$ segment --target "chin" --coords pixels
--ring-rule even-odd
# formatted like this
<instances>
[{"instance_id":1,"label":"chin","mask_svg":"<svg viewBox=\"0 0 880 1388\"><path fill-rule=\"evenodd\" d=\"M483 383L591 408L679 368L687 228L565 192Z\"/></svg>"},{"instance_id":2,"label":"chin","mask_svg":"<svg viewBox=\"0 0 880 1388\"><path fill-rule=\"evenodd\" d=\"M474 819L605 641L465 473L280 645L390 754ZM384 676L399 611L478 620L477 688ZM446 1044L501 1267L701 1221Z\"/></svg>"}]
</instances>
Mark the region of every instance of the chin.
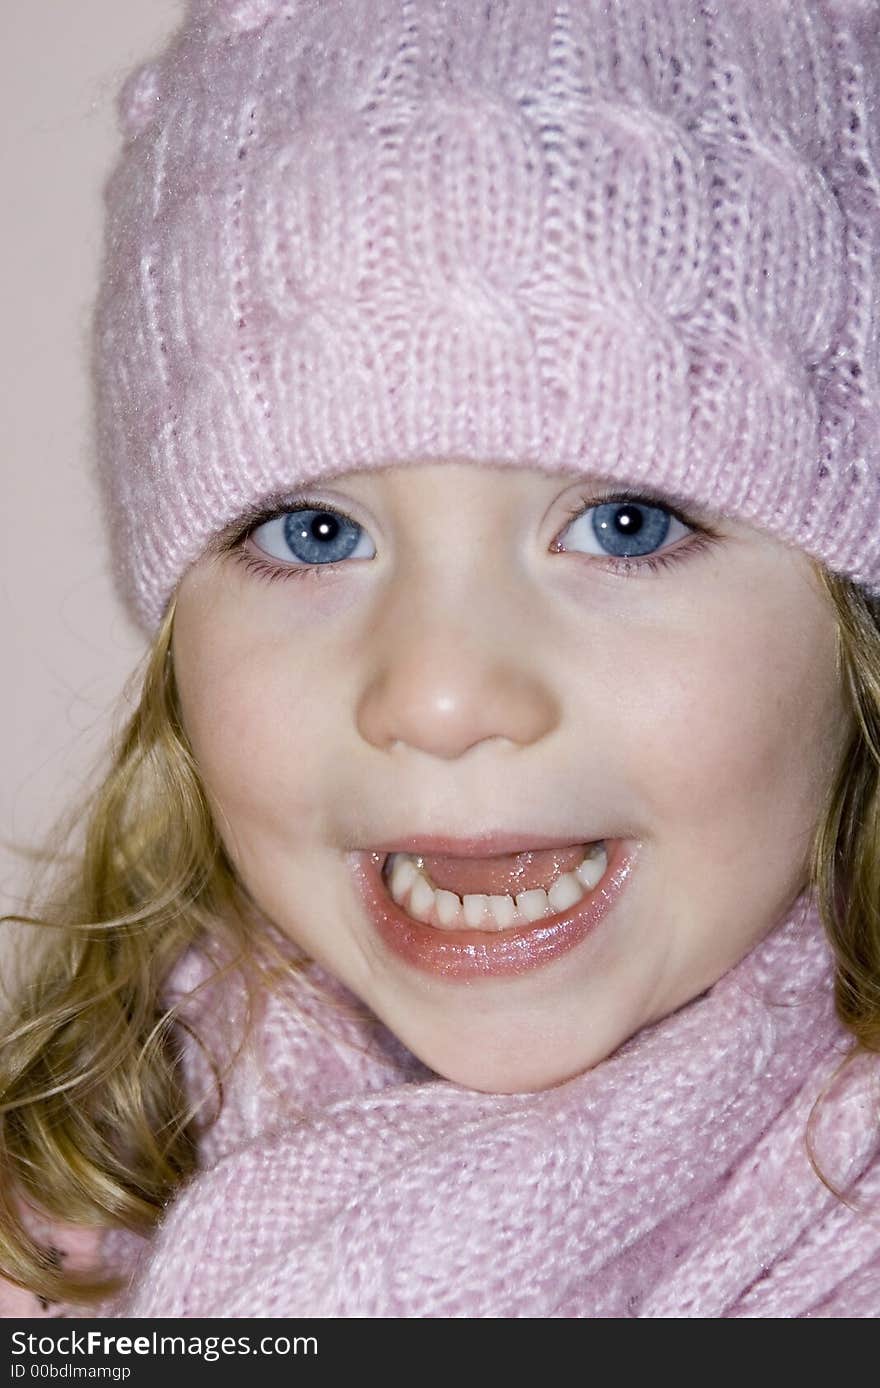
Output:
<instances>
[{"instance_id":1,"label":"chin","mask_svg":"<svg viewBox=\"0 0 880 1388\"><path fill-rule=\"evenodd\" d=\"M478 1062L474 1056L451 1056L447 1054L430 1054L428 1050L417 1050L411 1046L420 1059L441 1077L465 1088L484 1093L507 1094L538 1092L552 1088L588 1070L596 1061L590 1059L552 1066L547 1064L537 1065L533 1059L519 1061L501 1055L492 1061L484 1057Z\"/></svg>"}]
</instances>

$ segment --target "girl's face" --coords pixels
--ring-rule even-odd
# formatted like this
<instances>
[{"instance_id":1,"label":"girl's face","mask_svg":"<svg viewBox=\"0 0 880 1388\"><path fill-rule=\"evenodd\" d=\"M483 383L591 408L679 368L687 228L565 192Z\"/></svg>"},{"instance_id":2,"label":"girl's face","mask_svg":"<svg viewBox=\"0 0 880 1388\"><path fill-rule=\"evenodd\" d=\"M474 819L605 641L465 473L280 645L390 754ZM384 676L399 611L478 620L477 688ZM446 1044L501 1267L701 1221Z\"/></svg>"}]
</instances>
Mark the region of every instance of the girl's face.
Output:
<instances>
[{"instance_id":1,"label":"girl's face","mask_svg":"<svg viewBox=\"0 0 880 1388\"><path fill-rule=\"evenodd\" d=\"M504 1092L545 1088L595 1065L641 1028L668 1015L713 984L780 921L803 889L820 806L851 729L836 670L836 621L806 556L745 525L663 508L657 496L608 503L615 485L522 469L443 461L339 476L279 499L270 514L213 544L179 585L172 651L185 724L226 849L254 902L281 930L355 992L415 1054L441 1075L476 1089ZM492 930L408 920L382 884L380 849L430 837L458 840L507 835L507 849L605 840L609 870L580 903ZM509 893L469 887L467 895L519 895L543 859L517 859ZM432 848L457 858L463 845L445 842Z\"/></svg>"}]
</instances>

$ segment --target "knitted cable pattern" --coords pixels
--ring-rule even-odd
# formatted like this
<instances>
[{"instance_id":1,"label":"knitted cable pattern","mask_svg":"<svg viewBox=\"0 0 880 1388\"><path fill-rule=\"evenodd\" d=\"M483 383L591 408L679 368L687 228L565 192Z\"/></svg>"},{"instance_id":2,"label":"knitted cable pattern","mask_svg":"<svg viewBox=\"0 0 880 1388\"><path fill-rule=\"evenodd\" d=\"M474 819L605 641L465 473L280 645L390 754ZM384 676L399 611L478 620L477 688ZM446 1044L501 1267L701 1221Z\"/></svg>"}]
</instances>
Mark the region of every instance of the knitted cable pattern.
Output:
<instances>
[{"instance_id":1,"label":"knitted cable pattern","mask_svg":"<svg viewBox=\"0 0 880 1388\"><path fill-rule=\"evenodd\" d=\"M864 1054L829 1091L815 1129L816 1158L849 1201L840 1203L812 1171L804 1142L810 1108L842 1059L849 1039L833 1013L831 954L815 907L801 897L776 929L706 993L636 1034L592 1070L552 1089L531 1094L493 1095L468 1091L431 1073L338 982L316 965L262 998L251 1043L237 1055L245 995L240 975L215 979L208 956L193 950L178 964L168 992L223 1069L232 1060L219 1119L201 1134L199 1174L181 1190L150 1242L116 1231L91 1252L127 1274L128 1290L98 1313L111 1318L149 1317L510 1318L876 1318L880 1313L880 1059ZM183 1035L186 1082L192 1100L211 1094L211 1067L188 1028ZM0 1316L83 1315L71 1306L40 1307L35 1299L0 1284ZM88 1233L52 1228L48 1234L64 1256L87 1257Z\"/></svg>"},{"instance_id":2,"label":"knitted cable pattern","mask_svg":"<svg viewBox=\"0 0 880 1388\"><path fill-rule=\"evenodd\" d=\"M203 1172L181 1193L131 1278L131 1291L113 1312L122 1317L720 1317L877 1316L880 1312L880 1069L877 1056L863 1056L834 1088L815 1130L820 1165L859 1209L838 1202L810 1168L804 1138L811 1104L840 1061L848 1039L833 1013L830 952L815 908L801 897L778 928L705 994L633 1037L593 1070L555 1088L532 1094L494 1095L471 1092L430 1073L374 1020L340 1009L347 992L317 969L329 992L267 996L256 1045L235 1069L223 1113L202 1147ZM199 994L198 1016L217 1042L217 1021L236 1009L209 989ZM201 1082L194 1053L190 1073L194 1091Z\"/></svg>"},{"instance_id":3,"label":"knitted cable pattern","mask_svg":"<svg viewBox=\"0 0 880 1388\"><path fill-rule=\"evenodd\" d=\"M426 3L422 0L200 0L166 51L130 76L118 101L126 143L107 187L105 261L95 321L97 465L120 592L144 629L154 629L176 582L214 534L256 503L281 501L304 484L338 472L447 458L624 480L671 501L746 520L880 592L880 309L880 14L874 1L634 0Z\"/></svg>"}]
</instances>

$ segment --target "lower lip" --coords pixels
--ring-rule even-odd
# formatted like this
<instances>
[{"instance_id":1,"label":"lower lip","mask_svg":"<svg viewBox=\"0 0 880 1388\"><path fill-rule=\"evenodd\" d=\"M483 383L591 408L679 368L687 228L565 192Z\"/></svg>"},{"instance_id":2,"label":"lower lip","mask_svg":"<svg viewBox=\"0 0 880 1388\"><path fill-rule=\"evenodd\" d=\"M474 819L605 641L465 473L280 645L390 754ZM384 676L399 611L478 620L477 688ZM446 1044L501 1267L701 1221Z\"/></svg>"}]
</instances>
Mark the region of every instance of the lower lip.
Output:
<instances>
[{"instance_id":1,"label":"lower lip","mask_svg":"<svg viewBox=\"0 0 880 1388\"><path fill-rule=\"evenodd\" d=\"M628 881L640 845L622 840L605 840L609 856L605 874L598 885L571 908L522 927L496 932L473 930L446 931L418 922L406 914L391 897L380 875L385 855L374 853L353 853L354 874L370 921L384 944L403 961L430 975L456 980L521 975L548 963L571 950L593 932L615 904Z\"/></svg>"}]
</instances>

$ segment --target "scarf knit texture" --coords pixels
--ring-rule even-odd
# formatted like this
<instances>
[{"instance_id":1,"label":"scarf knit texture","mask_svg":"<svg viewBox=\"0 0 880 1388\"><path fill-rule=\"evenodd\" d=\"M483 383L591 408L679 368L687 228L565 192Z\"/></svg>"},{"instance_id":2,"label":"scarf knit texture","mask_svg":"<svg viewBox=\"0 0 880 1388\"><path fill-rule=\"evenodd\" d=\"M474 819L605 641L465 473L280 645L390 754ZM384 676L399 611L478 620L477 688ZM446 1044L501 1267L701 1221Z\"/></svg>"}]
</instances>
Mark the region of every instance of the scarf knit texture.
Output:
<instances>
[{"instance_id":1,"label":"scarf knit texture","mask_svg":"<svg viewBox=\"0 0 880 1388\"><path fill-rule=\"evenodd\" d=\"M806 1155L805 1132L811 1106L840 1063L850 1038L834 1015L831 954L815 906L803 895L776 928L714 986L661 1021L644 1028L591 1070L549 1090L504 1096L470 1091L430 1072L324 971L314 966L260 997L253 1039L233 1060L220 1117L201 1137L200 1170L173 1200L152 1240L112 1234L103 1240L106 1259L128 1269L128 1290L99 1313L114 1318L575 1318L880 1317L880 1060L865 1053L830 1087L815 1128L816 1159L849 1201L843 1204L817 1178ZM216 981L204 954L192 950L177 967L171 992L221 1064L235 1053L245 1003L240 974ZM200 1048L185 1042L185 1070L192 1095L210 1093L209 1069ZM31 1297L9 1290L3 1315L40 1315ZM48 1307L43 1315L82 1315L70 1307Z\"/></svg>"}]
</instances>

